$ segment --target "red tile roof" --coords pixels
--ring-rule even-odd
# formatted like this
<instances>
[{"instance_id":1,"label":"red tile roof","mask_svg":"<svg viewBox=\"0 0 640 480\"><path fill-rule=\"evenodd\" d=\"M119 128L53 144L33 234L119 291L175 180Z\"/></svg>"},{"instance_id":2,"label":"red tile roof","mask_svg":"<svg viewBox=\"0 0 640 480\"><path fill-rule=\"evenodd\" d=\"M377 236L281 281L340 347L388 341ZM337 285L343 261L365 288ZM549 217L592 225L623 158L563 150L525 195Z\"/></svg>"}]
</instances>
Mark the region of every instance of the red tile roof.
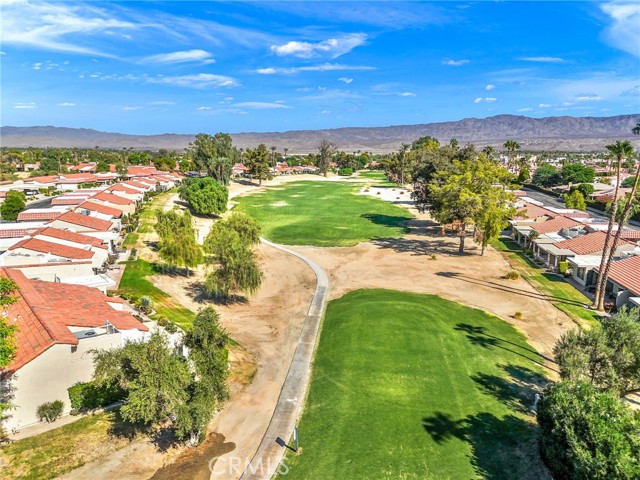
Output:
<instances>
[{"instance_id":1,"label":"red tile roof","mask_svg":"<svg viewBox=\"0 0 640 480\"><path fill-rule=\"evenodd\" d=\"M102 231L109 231L113 224L109 221L88 216L69 211L60 216L55 220L66 222L93 230Z\"/></svg>"},{"instance_id":2,"label":"red tile roof","mask_svg":"<svg viewBox=\"0 0 640 480\"><path fill-rule=\"evenodd\" d=\"M134 195L138 195L144 193L132 188L127 187L126 185L121 184L117 184L112 186L105 191L110 192L122 192L128 194Z\"/></svg>"},{"instance_id":3,"label":"red tile roof","mask_svg":"<svg viewBox=\"0 0 640 480\"><path fill-rule=\"evenodd\" d=\"M24 179L24 182L27 183L33 181L41 184L52 183L56 183L59 177L56 175L51 175L47 176L31 177L27 179Z\"/></svg>"},{"instance_id":4,"label":"red tile roof","mask_svg":"<svg viewBox=\"0 0 640 480\"><path fill-rule=\"evenodd\" d=\"M533 219L539 218L545 216L552 218L559 214L540 206L530 203L526 203L524 207L517 209L523 211L523 215L516 217L516 220Z\"/></svg>"},{"instance_id":5,"label":"red tile roof","mask_svg":"<svg viewBox=\"0 0 640 480\"><path fill-rule=\"evenodd\" d=\"M621 234L621 238L630 239L640 239L640 230L625 230L627 229L623 230Z\"/></svg>"},{"instance_id":6,"label":"red tile roof","mask_svg":"<svg viewBox=\"0 0 640 480\"><path fill-rule=\"evenodd\" d=\"M121 210L101 204L89 201L86 201L78 206L77 208L83 208L92 211L113 216L111 217L120 218L123 213Z\"/></svg>"},{"instance_id":7,"label":"red tile roof","mask_svg":"<svg viewBox=\"0 0 640 480\"><path fill-rule=\"evenodd\" d=\"M77 165L70 167L69 170L76 171L81 171L79 170L90 168L89 170L84 170L87 171L95 171L96 167L96 163L81 163Z\"/></svg>"},{"instance_id":8,"label":"red tile roof","mask_svg":"<svg viewBox=\"0 0 640 480\"><path fill-rule=\"evenodd\" d=\"M612 262L609 273L609 279L637 295L640 295L640 256L635 255L624 259ZM599 266L594 269L599 272Z\"/></svg>"},{"instance_id":9,"label":"red tile roof","mask_svg":"<svg viewBox=\"0 0 640 480\"><path fill-rule=\"evenodd\" d=\"M43 220L43 221L50 220L54 220L60 216L65 212L58 210L51 210L44 212L32 212L28 210L19 213L16 221L32 221Z\"/></svg>"},{"instance_id":10,"label":"red tile roof","mask_svg":"<svg viewBox=\"0 0 640 480\"><path fill-rule=\"evenodd\" d=\"M559 216L543 222L533 224L530 226L540 234L546 234L558 232L564 228L569 228L574 226L583 225L583 224L577 221L567 217L563 216Z\"/></svg>"},{"instance_id":11,"label":"red tile roof","mask_svg":"<svg viewBox=\"0 0 640 480\"><path fill-rule=\"evenodd\" d=\"M7 249L11 251L21 248L41 253L48 254L70 259L91 259L94 255L93 251L61 244L33 238L29 238L20 241Z\"/></svg>"},{"instance_id":12,"label":"red tile roof","mask_svg":"<svg viewBox=\"0 0 640 480\"><path fill-rule=\"evenodd\" d=\"M161 173L153 166L128 166L128 176L143 176L159 174Z\"/></svg>"},{"instance_id":13,"label":"red tile roof","mask_svg":"<svg viewBox=\"0 0 640 480\"><path fill-rule=\"evenodd\" d=\"M607 234L604 232L594 232L563 241L554 243L554 246L563 249L570 250L579 255L588 255L593 253L602 252L604 249L604 245ZM631 243L622 239L621 244Z\"/></svg>"},{"instance_id":14,"label":"red tile roof","mask_svg":"<svg viewBox=\"0 0 640 480\"><path fill-rule=\"evenodd\" d=\"M140 189L149 190L151 186L145 183L140 182L135 180L129 180L123 183L126 185L136 187Z\"/></svg>"},{"instance_id":15,"label":"red tile roof","mask_svg":"<svg viewBox=\"0 0 640 480\"><path fill-rule=\"evenodd\" d=\"M92 197L92 199L99 200L118 205L129 205L133 203L133 201L124 197L107 193L102 192Z\"/></svg>"},{"instance_id":16,"label":"red tile roof","mask_svg":"<svg viewBox=\"0 0 640 480\"><path fill-rule=\"evenodd\" d=\"M57 197L52 199L51 204L54 205L77 205L81 203L86 200L86 197L76 196L65 196L61 197Z\"/></svg>"},{"instance_id":17,"label":"red tile roof","mask_svg":"<svg viewBox=\"0 0 640 480\"><path fill-rule=\"evenodd\" d=\"M10 278L18 285L19 293L17 302L7 308L8 320L16 322L18 327L15 336L17 348L15 357L5 372L11 373L15 372L55 344L77 345L79 341L67 327L98 327L105 326L107 321L117 329L148 331L148 328L128 313L113 309L108 303L122 303L118 300L106 296L97 289L85 286L29 280L18 270L0 268L0 275Z\"/></svg>"},{"instance_id":18,"label":"red tile roof","mask_svg":"<svg viewBox=\"0 0 640 480\"><path fill-rule=\"evenodd\" d=\"M96 247L103 247L103 240L91 236L52 227L46 227L35 232L34 235L41 235L80 244L90 245Z\"/></svg>"}]
</instances>

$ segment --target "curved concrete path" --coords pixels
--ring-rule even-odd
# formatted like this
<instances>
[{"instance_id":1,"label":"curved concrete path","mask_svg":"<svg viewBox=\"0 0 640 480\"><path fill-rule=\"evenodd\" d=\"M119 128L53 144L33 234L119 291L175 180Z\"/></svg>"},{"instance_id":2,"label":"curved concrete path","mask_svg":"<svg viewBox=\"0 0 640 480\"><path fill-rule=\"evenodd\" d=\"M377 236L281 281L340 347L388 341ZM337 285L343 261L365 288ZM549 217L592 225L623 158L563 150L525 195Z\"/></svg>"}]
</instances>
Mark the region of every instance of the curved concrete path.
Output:
<instances>
[{"instance_id":1,"label":"curved concrete path","mask_svg":"<svg viewBox=\"0 0 640 480\"><path fill-rule=\"evenodd\" d=\"M313 358L317 336L327 300L329 283L328 276L320 266L312 260L301 254L261 238L261 242L298 258L305 262L315 273L317 280L317 286L304 323L295 352L269 425L255 454L241 476L239 480L268 480L276 473L286 449L275 442L278 437L289 443L304 402L310 378L311 363Z\"/></svg>"}]
</instances>

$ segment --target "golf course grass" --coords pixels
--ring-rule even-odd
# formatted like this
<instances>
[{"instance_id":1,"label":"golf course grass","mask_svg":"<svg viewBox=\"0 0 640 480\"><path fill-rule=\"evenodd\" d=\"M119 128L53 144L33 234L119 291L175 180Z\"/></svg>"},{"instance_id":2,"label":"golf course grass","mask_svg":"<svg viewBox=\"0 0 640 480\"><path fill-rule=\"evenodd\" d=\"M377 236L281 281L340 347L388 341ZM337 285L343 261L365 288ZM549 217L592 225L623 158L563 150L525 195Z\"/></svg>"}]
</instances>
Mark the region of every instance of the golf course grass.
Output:
<instances>
[{"instance_id":1,"label":"golf course grass","mask_svg":"<svg viewBox=\"0 0 640 480\"><path fill-rule=\"evenodd\" d=\"M340 246L349 246L376 238L395 238L407 233L408 229L404 226L404 222L411 218L411 214L405 209L373 197L357 193L361 185L350 183L301 181L262 191L249 195L237 198L238 204L237 209L246 213L256 219L262 228L263 236L274 242L289 245Z\"/></svg>"},{"instance_id":2,"label":"golf course grass","mask_svg":"<svg viewBox=\"0 0 640 480\"><path fill-rule=\"evenodd\" d=\"M535 424L529 411L534 401L535 389L545 381L539 363L542 359L512 326L496 317L435 296L384 290L357 290L329 303L319 342L309 394L299 428L300 454L288 452L284 461L289 472L280 479L439 479L549 479L539 459Z\"/></svg>"}]
</instances>

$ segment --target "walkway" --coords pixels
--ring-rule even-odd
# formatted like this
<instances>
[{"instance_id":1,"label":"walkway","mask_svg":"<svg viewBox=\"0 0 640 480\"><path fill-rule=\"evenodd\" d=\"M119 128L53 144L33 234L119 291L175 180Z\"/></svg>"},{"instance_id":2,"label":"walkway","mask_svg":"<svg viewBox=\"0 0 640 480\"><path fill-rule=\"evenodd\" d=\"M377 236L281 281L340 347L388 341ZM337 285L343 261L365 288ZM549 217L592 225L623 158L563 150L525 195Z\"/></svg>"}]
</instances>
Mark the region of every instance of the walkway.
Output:
<instances>
[{"instance_id":1,"label":"walkway","mask_svg":"<svg viewBox=\"0 0 640 480\"><path fill-rule=\"evenodd\" d=\"M270 423L255 454L239 480L269 480L276 472L285 452L285 448L275 443L278 437L289 443L304 402L310 378L312 357L314 353L317 336L327 300L329 283L328 276L320 266L312 260L301 254L261 238L261 242L298 258L305 262L315 273L317 280L317 286L304 323L297 346Z\"/></svg>"}]
</instances>

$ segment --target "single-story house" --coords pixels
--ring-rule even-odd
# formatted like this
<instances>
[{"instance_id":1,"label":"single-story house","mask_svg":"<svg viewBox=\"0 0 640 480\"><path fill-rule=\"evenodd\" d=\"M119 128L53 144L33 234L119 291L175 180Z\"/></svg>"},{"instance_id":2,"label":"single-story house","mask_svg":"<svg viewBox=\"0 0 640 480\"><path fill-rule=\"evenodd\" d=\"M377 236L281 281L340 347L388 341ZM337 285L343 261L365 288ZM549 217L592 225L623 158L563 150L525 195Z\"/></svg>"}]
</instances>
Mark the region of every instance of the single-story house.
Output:
<instances>
[{"instance_id":1,"label":"single-story house","mask_svg":"<svg viewBox=\"0 0 640 480\"><path fill-rule=\"evenodd\" d=\"M17 302L5 308L7 321L18 326L15 335L17 350L12 362L2 371L1 382L2 391L15 408L8 412L3 424L7 430L18 429L38 423L37 408L43 403L59 400L64 403L63 414L68 414L71 408L67 389L76 383L91 381L94 368L91 350L116 348L128 341L144 341L147 337L149 328L125 311L125 305L120 299L108 297L95 288L83 286L31 280L17 270L1 268L0 274L14 281L18 285Z\"/></svg>"},{"instance_id":2,"label":"single-story house","mask_svg":"<svg viewBox=\"0 0 640 480\"><path fill-rule=\"evenodd\" d=\"M85 215L70 211L68 211L47 224L50 226L64 230L69 230L82 233L90 231L115 231L116 229L112 222Z\"/></svg>"},{"instance_id":3,"label":"single-story house","mask_svg":"<svg viewBox=\"0 0 640 480\"><path fill-rule=\"evenodd\" d=\"M124 197L104 192L102 192L90 198L92 203L97 203L105 205L109 207L117 209L123 212L125 215L134 213L136 208L136 204L134 201Z\"/></svg>"},{"instance_id":4,"label":"single-story house","mask_svg":"<svg viewBox=\"0 0 640 480\"><path fill-rule=\"evenodd\" d=\"M632 255L625 258L612 262L609 272L606 289L606 292L615 299L615 304L617 308L624 306L640 306L640 255ZM594 275L590 275L589 284L596 285L599 274L599 265L593 269Z\"/></svg>"}]
</instances>

